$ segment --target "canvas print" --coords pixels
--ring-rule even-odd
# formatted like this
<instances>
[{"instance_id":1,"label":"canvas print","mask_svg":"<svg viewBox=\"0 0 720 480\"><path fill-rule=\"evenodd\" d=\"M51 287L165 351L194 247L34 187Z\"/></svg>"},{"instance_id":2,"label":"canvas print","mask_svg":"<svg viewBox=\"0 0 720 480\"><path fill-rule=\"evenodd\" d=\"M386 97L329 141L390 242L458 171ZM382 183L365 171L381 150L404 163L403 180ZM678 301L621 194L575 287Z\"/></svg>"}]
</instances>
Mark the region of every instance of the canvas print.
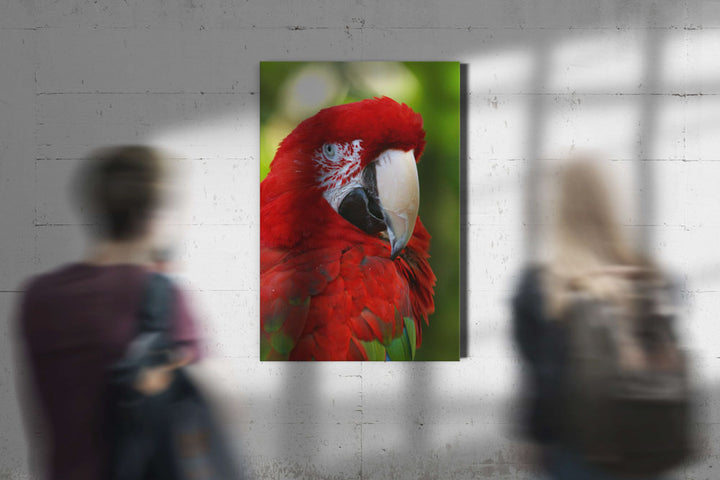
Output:
<instances>
[{"instance_id":1,"label":"canvas print","mask_svg":"<svg viewBox=\"0 0 720 480\"><path fill-rule=\"evenodd\" d=\"M260 230L260 360L390 361L455 360L459 358L460 291L459 287L460 219L460 67L458 62L262 62L260 98L261 147Z\"/></svg>"}]
</instances>

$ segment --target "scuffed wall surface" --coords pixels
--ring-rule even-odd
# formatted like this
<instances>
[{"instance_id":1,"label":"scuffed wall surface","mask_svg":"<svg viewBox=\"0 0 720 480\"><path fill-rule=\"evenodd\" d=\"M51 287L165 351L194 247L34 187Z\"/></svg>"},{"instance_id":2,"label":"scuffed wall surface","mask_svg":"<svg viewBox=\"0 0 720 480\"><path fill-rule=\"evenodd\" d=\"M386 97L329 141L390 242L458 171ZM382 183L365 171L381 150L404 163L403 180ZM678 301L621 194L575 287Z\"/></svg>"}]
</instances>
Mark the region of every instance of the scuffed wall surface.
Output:
<instances>
[{"instance_id":1,"label":"scuffed wall surface","mask_svg":"<svg viewBox=\"0 0 720 480\"><path fill-rule=\"evenodd\" d=\"M167 146L184 155L187 188L179 256L182 277L203 320L210 359L199 368L232 427L237 448L255 479L531 478L526 455L515 434L515 396L520 386L518 357L510 342L508 300L526 255L536 251L536 232L544 218L533 200L535 167L550 158L591 149L613 159L612 169L630 193L622 217L682 279L689 312L681 331L695 352L694 363L702 396L698 419L706 437L700 459L677 475L686 479L716 478L720 432L720 325L716 320L720 307L720 213L720 135L720 3L711 1L444 1L266 2L135 0L11 0L0 3L0 359L0 478L29 478L28 457L16 398L9 323L24 277L82 256L85 247L80 220L69 205L67 184L80 158L96 145L144 142ZM258 80L260 60L457 60L467 65L466 196L465 223L468 356L458 363L412 364L261 364L258 360Z\"/></svg>"}]
</instances>

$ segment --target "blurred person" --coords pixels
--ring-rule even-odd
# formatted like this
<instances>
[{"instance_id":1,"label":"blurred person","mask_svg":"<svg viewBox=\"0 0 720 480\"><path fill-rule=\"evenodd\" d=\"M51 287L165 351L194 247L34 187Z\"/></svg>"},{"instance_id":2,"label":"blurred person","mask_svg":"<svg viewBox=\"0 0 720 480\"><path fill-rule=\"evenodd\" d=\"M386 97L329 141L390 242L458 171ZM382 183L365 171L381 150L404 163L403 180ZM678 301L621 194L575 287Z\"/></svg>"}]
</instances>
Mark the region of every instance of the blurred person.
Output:
<instances>
[{"instance_id":1,"label":"blurred person","mask_svg":"<svg viewBox=\"0 0 720 480\"><path fill-rule=\"evenodd\" d=\"M524 272L512 302L515 340L528 371L528 397L523 420L525 433L537 444L540 467L553 479L590 480L633 478L656 479L683 460L688 452L687 390L685 366L672 331L672 286L652 260L635 249L624 237L612 203L610 189L593 161L582 159L568 162L560 171L557 210L548 264L531 266ZM634 400L625 392L633 389Z\"/></svg>"},{"instance_id":2,"label":"blurred person","mask_svg":"<svg viewBox=\"0 0 720 480\"><path fill-rule=\"evenodd\" d=\"M25 285L18 309L17 328L23 352L29 367L29 390L36 395L38 411L28 411L28 401L20 400L29 421L39 421L47 430L46 445L29 444L32 451L39 447L44 458L40 459L47 478L54 480L95 480L107 478L108 446L104 422L107 390L106 385L108 368L123 356L127 347L138 332L138 311L152 271L166 271L169 265L166 255L155 255L157 213L165 200L168 180L167 162L161 152L142 146L122 146L98 151L86 161L75 185L81 204L88 207L97 234L86 257L30 279ZM142 369L134 385L143 395L157 395L171 384L173 369L199 358L199 342L194 318L182 293L173 286L173 300L170 333L173 343L173 360L168 364Z\"/></svg>"}]
</instances>

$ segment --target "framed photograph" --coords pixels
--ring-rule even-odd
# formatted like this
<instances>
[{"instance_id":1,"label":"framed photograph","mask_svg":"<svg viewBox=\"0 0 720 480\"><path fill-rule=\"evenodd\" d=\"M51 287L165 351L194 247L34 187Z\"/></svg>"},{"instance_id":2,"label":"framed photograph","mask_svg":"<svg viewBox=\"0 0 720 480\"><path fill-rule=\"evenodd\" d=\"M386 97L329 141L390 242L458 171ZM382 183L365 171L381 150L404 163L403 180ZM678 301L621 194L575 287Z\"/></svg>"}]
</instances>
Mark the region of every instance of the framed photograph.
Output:
<instances>
[{"instance_id":1,"label":"framed photograph","mask_svg":"<svg viewBox=\"0 0 720 480\"><path fill-rule=\"evenodd\" d=\"M459 62L261 62L260 115L261 189L260 354L262 360L368 360L386 361L459 360L460 300L460 67Z\"/></svg>"}]
</instances>

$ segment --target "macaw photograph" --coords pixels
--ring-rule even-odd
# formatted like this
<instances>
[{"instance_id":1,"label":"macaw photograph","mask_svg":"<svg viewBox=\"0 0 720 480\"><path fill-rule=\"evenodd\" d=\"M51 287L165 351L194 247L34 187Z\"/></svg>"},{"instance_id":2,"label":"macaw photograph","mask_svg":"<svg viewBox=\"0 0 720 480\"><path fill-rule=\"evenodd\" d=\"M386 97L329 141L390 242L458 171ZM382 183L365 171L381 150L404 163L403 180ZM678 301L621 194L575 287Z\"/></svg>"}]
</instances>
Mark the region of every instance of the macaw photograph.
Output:
<instances>
[{"instance_id":1,"label":"macaw photograph","mask_svg":"<svg viewBox=\"0 0 720 480\"><path fill-rule=\"evenodd\" d=\"M260 194L260 360L387 361L459 360L460 344L460 67L459 62L260 62L261 187Z\"/></svg>"}]
</instances>

